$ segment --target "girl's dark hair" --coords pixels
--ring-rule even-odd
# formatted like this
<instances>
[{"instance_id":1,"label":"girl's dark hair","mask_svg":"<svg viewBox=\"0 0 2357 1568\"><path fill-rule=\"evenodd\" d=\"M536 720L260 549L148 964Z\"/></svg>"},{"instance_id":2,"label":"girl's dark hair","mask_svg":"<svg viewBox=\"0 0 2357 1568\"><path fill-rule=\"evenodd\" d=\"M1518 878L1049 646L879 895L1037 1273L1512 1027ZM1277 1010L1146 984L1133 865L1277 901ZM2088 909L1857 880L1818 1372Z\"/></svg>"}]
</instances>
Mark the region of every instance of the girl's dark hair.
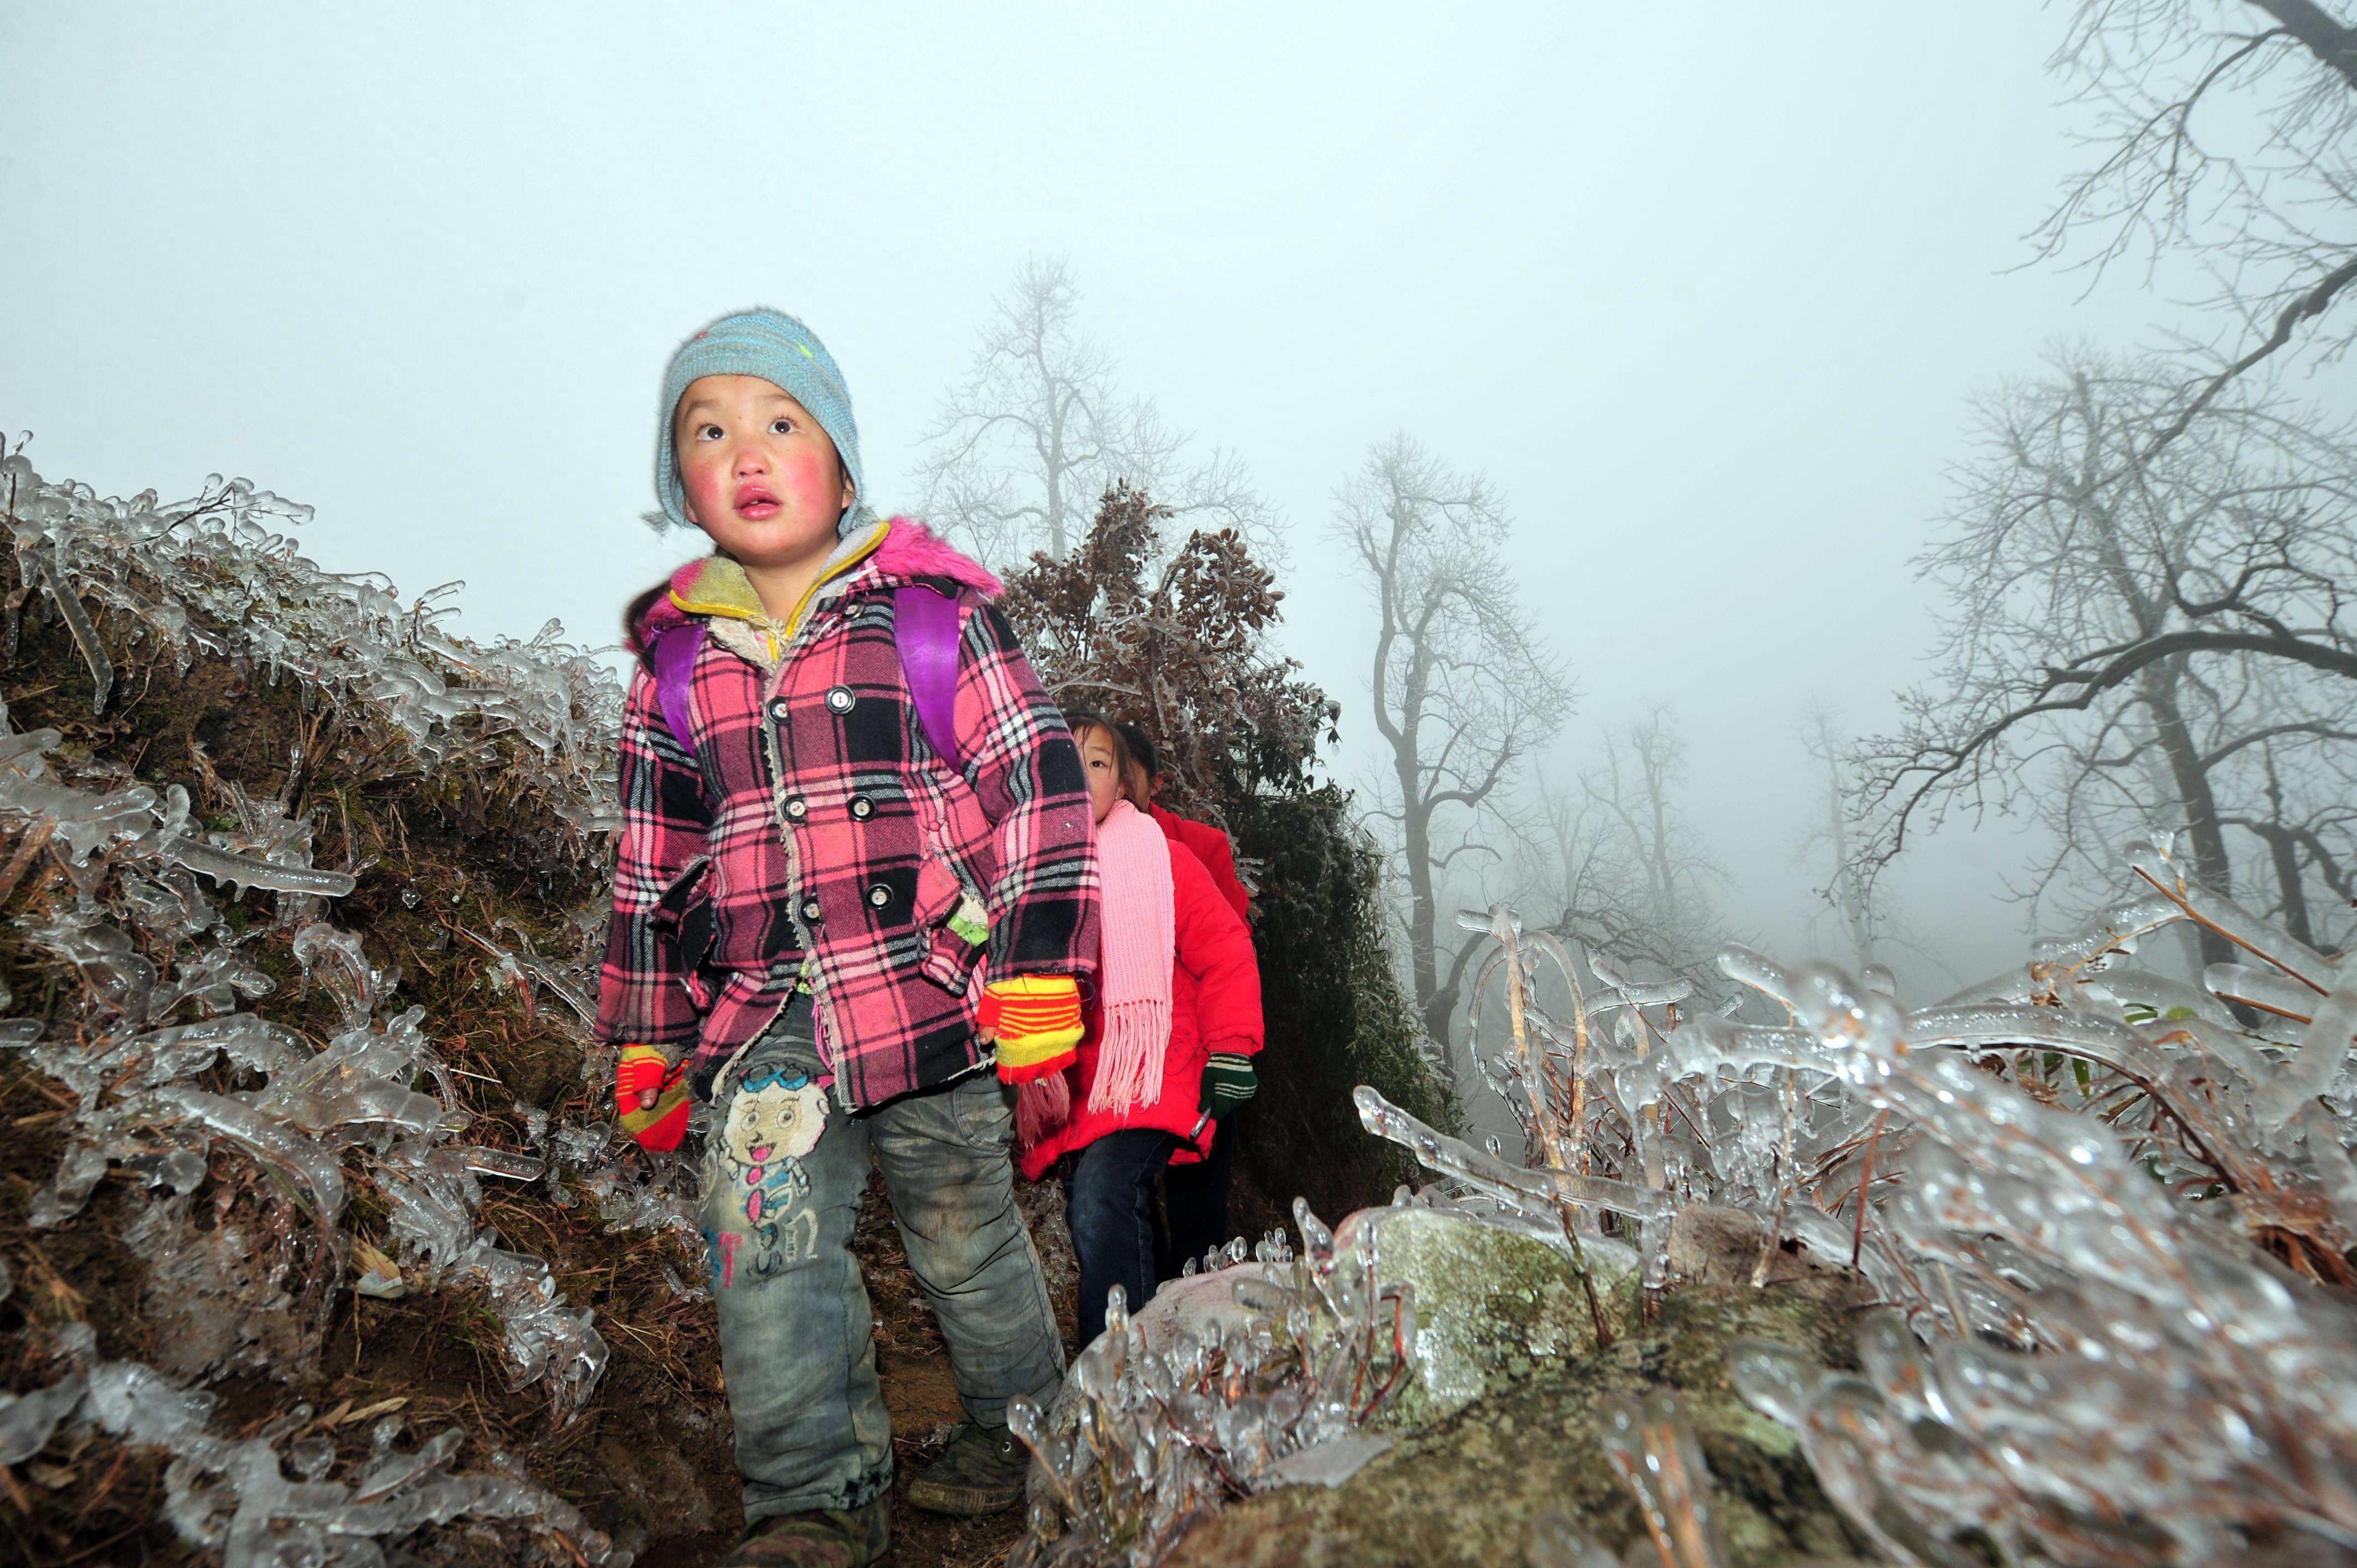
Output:
<instances>
[{"instance_id":1,"label":"girl's dark hair","mask_svg":"<svg viewBox=\"0 0 2357 1568\"><path fill-rule=\"evenodd\" d=\"M1134 758L1142 768L1149 783L1160 776L1158 749L1146 732L1137 725L1123 722L1114 725L1125 742Z\"/></svg>"},{"instance_id":2,"label":"girl's dark hair","mask_svg":"<svg viewBox=\"0 0 2357 1568\"><path fill-rule=\"evenodd\" d=\"M643 667L652 670L652 649L640 643L638 628L642 618L669 591L670 583L666 578L635 596L627 607L623 617L625 645L638 659Z\"/></svg>"},{"instance_id":3,"label":"girl's dark hair","mask_svg":"<svg viewBox=\"0 0 2357 1568\"><path fill-rule=\"evenodd\" d=\"M1111 745L1121 781L1121 795L1141 812L1149 811L1148 785L1145 772L1123 732L1124 727L1092 712L1083 711L1067 714L1067 723L1077 746L1084 732L1092 730L1103 732Z\"/></svg>"}]
</instances>

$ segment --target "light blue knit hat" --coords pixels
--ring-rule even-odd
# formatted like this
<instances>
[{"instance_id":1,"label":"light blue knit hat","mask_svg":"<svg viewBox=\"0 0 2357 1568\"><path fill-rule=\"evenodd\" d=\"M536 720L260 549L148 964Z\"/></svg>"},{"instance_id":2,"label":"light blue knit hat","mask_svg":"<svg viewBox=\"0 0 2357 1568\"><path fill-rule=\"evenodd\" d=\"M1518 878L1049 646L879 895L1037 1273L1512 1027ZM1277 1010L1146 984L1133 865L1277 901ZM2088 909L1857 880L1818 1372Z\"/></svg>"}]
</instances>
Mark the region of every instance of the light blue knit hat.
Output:
<instances>
[{"instance_id":1,"label":"light blue knit hat","mask_svg":"<svg viewBox=\"0 0 2357 1568\"><path fill-rule=\"evenodd\" d=\"M709 375L741 374L763 378L789 393L813 415L831 439L855 489L855 502L838 524L839 532L848 538L873 523L850 394L838 365L816 335L796 318L770 308L756 308L722 316L683 343L673 358L663 381L655 486L662 510L645 517L659 531L670 526L691 527L679 473L673 429L679 401L691 382Z\"/></svg>"}]
</instances>

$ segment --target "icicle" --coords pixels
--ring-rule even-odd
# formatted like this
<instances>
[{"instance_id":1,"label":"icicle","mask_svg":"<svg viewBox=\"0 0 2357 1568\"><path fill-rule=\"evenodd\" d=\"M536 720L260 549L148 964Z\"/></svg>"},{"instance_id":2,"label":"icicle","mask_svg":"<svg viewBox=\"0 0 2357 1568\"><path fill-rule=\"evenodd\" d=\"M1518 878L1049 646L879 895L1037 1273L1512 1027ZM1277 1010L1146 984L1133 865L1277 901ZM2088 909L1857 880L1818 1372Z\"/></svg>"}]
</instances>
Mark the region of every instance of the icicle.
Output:
<instances>
[{"instance_id":1,"label":"icicle","mask_svg":"<svg viewBox=\"0 0 2357 1568\"><path fill-rule=\"evenodd\" d=\"M36 568L39 582L58 607L91 674L93 682L92 714L102 714L113 683L115 671L93 624L81 601L65 582L54 560L41 560Z\"/></svg>"},{"instance_id":2,"label":"icicle","mask_svg":"<svg viewBox=\"0 0 2357 1568\"><path fill-rule=\"evenodd\" d=\"M223 884L328 897L341 897L352 892L358 882L350 874L280 865L221 850L181 837L166 834L158 846L164 857Z\"/></svg>"},{"instance_id":3,"label":"icicle","mask_svg":"<svg viewBox=\"0 0 2357 1568\"><path fill-rule=\"evenodd\" d=\"M263 1161L299 1179L309 1191L323 1225L332 1226L342 1211L347 1187L340 1166L315 1144L242 1103L194 1089L173 1087L158 1091L158 1104L192 1118L242 1144Z\"/></svg>"},{"instance_id":4,"label":"icicle","mask_svg":"<svg viewBox=\"0 0 2357 1568\"><path fill-rule=\"evenodd\" d=\"M1607 1457L1638 1502L1640 1514L1663 1562L1679 1568L1724 1568L1729 1559L1700 1446L1681 1402L1674 1395L1657 1394L1641 1403L1626 1396L1608 1393L1598 1401L1598 1432Z\"/></svg>"}]
</instances>

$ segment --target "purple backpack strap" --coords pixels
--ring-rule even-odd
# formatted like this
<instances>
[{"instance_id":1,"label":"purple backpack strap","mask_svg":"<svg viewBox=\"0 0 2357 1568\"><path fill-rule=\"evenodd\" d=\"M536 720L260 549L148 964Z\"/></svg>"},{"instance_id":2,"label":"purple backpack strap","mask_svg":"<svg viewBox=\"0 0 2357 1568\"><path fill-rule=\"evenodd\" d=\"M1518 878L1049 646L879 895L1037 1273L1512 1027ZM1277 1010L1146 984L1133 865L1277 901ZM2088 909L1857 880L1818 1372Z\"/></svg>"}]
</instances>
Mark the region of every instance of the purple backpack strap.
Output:
<instances>
[{"instance_id":1,"label":"purple backpack strap","mask_svg":"<svg viewBox=\"0 0 2357 1568\"><path fill-rule=\"evenodd\" d=\"M896 641L905 681L927 742L952 771L963 771L954 727L954 700L960 664L959 606L956 598L922 585L908 585L894 590Z\"/></svg>"},{"instance_id":2,"label":"purple backpack strap","mask_svg":"<svg viewBox=\"0 0 2357 1568\"><path fill-rule=\"evenodd\" d=\"M696 621L668 628L658 636L652 656L658 704L673 739L693 758L696 754L689 714L688 693L693 670L705 637L705 627Z\"/></svg>"},{"instance_id":3,"label":"purple backpack strap","mask_svg":"<svg viewBox=\"0 0 2357 1568\"><path fill-rule=\"evenodd\" d=\"M904 678L927 742L954 772L963 770L954 727L954 699L960 663L960 624L957 600L920 584L895 590L895 637ZM695 753L687 698L694 668L706 631L699 622L669 628L657 638L652 656L658 706L675 742L693 757Z\"/></svg>"}]
</instances>

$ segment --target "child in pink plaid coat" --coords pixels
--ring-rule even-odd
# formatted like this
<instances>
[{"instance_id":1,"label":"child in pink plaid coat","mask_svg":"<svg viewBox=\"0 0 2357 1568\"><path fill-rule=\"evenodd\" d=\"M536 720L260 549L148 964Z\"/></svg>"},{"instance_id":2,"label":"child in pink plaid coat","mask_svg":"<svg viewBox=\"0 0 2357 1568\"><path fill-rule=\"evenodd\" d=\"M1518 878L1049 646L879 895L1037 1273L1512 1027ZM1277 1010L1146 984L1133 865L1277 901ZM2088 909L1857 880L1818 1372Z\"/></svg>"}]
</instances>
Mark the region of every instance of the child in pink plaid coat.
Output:
<instances>
[{"instance_id":1,"label":"child in pink plaid coat","mask_svg":"<svg viewBox=\"0 0 2357 1568\"><path fill-rule=\"evenodd\" d=\"M887 1550L892 1444L877 1383L866 1293L848 1244L872 1159L947 1340L966 1416L947 1454L910 1487L910 1500L948 1512L989 1512L1019 1500L1025 1462L1005 1426L1007 1401L1051 1395L1063 1363L1039 1264L1012 1197L1010 1085L1068 1065L1081 1033L1080 983L1094 973L1098 897L1089 793L1072 741L993 600L992 575L909 519L881 520L862 504L856 429L840 372L815 336L790 316L755 310L723 318L682 346L666 377L657 484L667 519L700 528L716 547L632 606L629 630L643 666L632 682L621 736L622 831L597 1034L623 1048L616 1094L622 1124L651 1147L676 1146L695 1097L717 1109L705 1154L705 1219L748 1530L728 1563L868 1563ZM955 606L952 736L930 736L911 694L896 626L903 591L921 586ZM658 648L685 656L668 707L654 670Z\"/></svg>"}]
</instances>

